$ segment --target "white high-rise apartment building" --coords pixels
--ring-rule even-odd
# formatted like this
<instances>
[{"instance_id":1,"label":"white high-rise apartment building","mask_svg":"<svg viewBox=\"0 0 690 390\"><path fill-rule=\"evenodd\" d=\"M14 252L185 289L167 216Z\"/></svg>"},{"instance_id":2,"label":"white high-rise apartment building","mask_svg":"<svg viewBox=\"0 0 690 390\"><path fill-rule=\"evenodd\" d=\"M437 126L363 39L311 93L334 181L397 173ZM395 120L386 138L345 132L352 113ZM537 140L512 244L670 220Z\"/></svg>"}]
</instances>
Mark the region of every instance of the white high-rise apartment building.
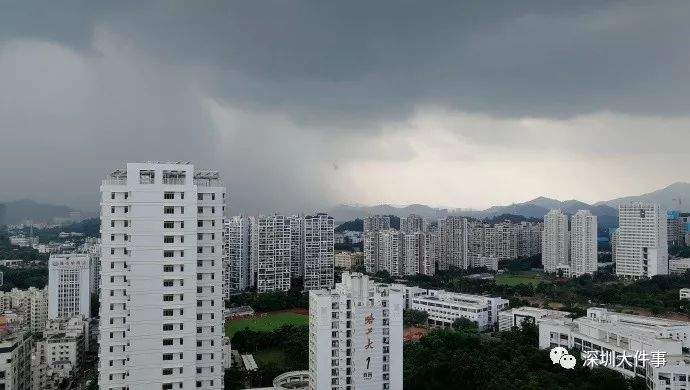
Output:
<instances>
[{"instance_id":1,"label":"white high-rise apartment building","mask_svg":"<svg viewBox=\"0 0 690 390\"><path fill-rule=\"evenodd\" d=\"M253 264L253 270L257 276L252 279L256 281L257 292L280 291L289 291L291 284L291 226L289 218L279 215L271 216L258 216L252 224L251 253Z\"/></svg>"},{"instance_id":2,"label":"white high-rise apartment building","mask_svg":"<svg viewBox=\"0 0 690 390\"><path fill-rule=\"evenodd\" d=\"M542 262L545 272L555 272L562 271L565 276L570 275L570 237L568 223L568 217L559 210L552 210L544 216L544 227L542 239Z\"/></svg>"},{"instance_id":3,"label":"white high-rise apartment building","mask_svg":"<svg viewBox=\"0 0 690 390\"><path fill-rule=\"evenodd\" d=\"M615 256L616 262L615 267L617 276L637 278L668 274L668 251L666 211L657 204L641 203L634 202L619 205L619 228L617 232L618 236L616 242Z\"/></svg>"},{"instance_id":4,"label":"white high-rise apartment building","mask_svg":"<svg viewBox=\"0 0 690 390\"><path fill-rule=\"evenodd\" d=\"M435 232L426 232L424 235L424 244L423 257L419 273L432 276L435 275L436 265L440 256L440 246L439 235Z\"/></svg>"},{"instance_id":5,"label":"white high-rise apartment building","mask_svg":"<svg viewBox=\"0 0 690 390\"><path fill-rule=\"evenodd\" d=\"M449 216L445 219L439 220L440 253L439 268L446 271L451 266L464 269L469 268L468 235L468 222L466 218L454 216Z\"/></svg>"},{"instance_id":6,"label":"white high-rise apartment building","mask_svg":"<svg viewBox=\"0 0 690 390\"><path fill-rule=\"evenodd\" d=\"M518 234L518 257L529 257L541 254L543 223L521 222Z\"/></svg>"},{"instance_id":7,"label":"white high-rise apartment building","mask_svg":"<svg viewBox=\"0 0 690 390\"><path fill-rule=\"evenodd\" d=\"M470 256L474 258L496 258L500 260L530 257L541 253L542 227L542 223L526 222L524 221L518 224L507 221L492 224L481 222L473 222L469 223L468 243Z\"/></svg>"},{"instance_id":8,"label":"white high-rise apartment building","mask_svg":"<svg viewBox=\"0 0 690 390\"><path fill-rule=\"evenodd\" d=\"M224 291L226 298L231 294L243 291L250 287L250 249L251 227L251 220L244 216L233 216L224 222L224 247L225 265L224 282L225 286Z\"/></svg>"},{"instance_id":9,"label":"white high-rise apartment building","mask_svg":"<svg viewBox=\"0 0 690 390\"><path fill-rule=\"evenodd\" d=\"M400 224L400 230L404 233L408 234L418 232L425 232L427 229L427 221L423 217L413 214L411 214L406 217L401 219Z\"/></svg>"},{"instance_id":10,"label":"white high-rise apartment building","mask_svg":"<svg viewBox=\"0 0 690 390\"><path fill-rule=\"evenodd\" d=\"M403 245L403 253L404 275L415 275L421 273L425 268L424 262L425 234L419 231L402 235Z\"/></svg>"},{"instance_id":11,"label":"white high-rise apartment building","mask_svg":"<svg viewBox=\"0 0 690 390\"><path fill-rule=\"evenodd\" d=\"M598 229L597 216L586 210L580 210L573 215L571 219L571 233L570 274L575 277L587 274L592 274L597 271L597 227Z\"/></svg>"},{"instance_id":12,"label":"white high-rise apartment building","mask_svg":"<svg viewBox=\"0 0 690 390\"><path fill-rule=\"evenodd\" d=\"M80 315L86 318L90 317L91 272L90 268L91 258L88 254L73 254L52 254L49 259L48 308L49 319L70 318L76 315ZM116 235L109 236L114 240Z\"/></svg>"},{"instance_id":13,"label":"white high-rise apartment building","mask_svg":"<svg viewBox=\"0 0 690 390\"><path fill-rule=\"evenodd\" d=\"M310 292L309 312L310 352L309 364L310 390L377 390L386 389L395 390L402 389L403 336L402 332L403 294L401 290L395 287L371 283L366 275L345 272L342 276L342 283L337 283L334 290L314 290Z\"/></svg>"},{"instance_id":14,"label":"white high-rise apartment building","mask_svg":"<svg viewBox=\"0 0 690 390\"><path fill-rule=\"evenodd\" d=\"M377 269L379 271L385 271L394 276L404 276L404 271L403 234L394 229L378 230L378 259L379 263Z\"/></svg>"},{"instance_id":15,"label":"white high-rise apartment building","mask_svg":"<svg viewBox=\"0 0 690 390\"><path fill-rule=\"evenodd\" d=\"M128 163L126 170L116 170L103 181L101 187L101 227L102 237L115 239L102 241L101 263L99 389L221 389L223 385L222 352L223 319L222 272L222 237L225 191L217 171L197 171L190 163Z\"/></svg>"},{"instance_id":16,"label":"white high-rise apartment building","mask_svg":"<svg viewBox=\"0 0 690 390\"><path fill-rule=\"evenodd\" d=\"M291 278L296 278L305 277L305 234L304 230L305 226L305 218L301 216L296 215L290 217L291 241L291 257L290 268Z\"/></svg>"},{"instance_id":17,"label":"white high-rise apartment building","mask_svg":"<svg viewBox=\"0 0 690 390\"><path fill-rule=\"evenodd\" d=\"M379 244L379 231L390 229L390 217L377 215L366 217L363 222L364 250L364 260L366 272L373 273L383 269L379 266L381 262L379 258L380 251Z\"/></svg>"},{"instance_id":18,"label":"white high-rise apartment building","mask_svg":"<svg viewBox=\"0 0 690 390\"><path fill-rule=\"evenodd\" d=\"M309 215L303 218L302 223L302 233L301 233L303 245L302 251L304 260L303 264L304 286L304 290L325 289L329 289L333 287L334 283L334 218L324 213L319 213L314 215Z\"/></svg>"}]
</instances>

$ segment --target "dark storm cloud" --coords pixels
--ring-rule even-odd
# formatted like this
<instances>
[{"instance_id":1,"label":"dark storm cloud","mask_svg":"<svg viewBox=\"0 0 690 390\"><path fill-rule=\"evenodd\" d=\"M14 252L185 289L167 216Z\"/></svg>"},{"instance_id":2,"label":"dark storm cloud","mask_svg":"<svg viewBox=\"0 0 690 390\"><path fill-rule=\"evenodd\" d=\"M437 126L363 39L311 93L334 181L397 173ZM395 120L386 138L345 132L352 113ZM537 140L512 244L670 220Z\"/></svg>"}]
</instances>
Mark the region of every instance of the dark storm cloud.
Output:
<instances>
[{"instance_id":1,"label":"dark storm cloud","mask_svg":"<svg viewBox=\"0 0 690 390\"><path fill-rule=\"evenodd\" d=\"M466 111L481 111L496 115L566 116L598 110L669 114L686 113L690 95L686 70L688 64L690 4L686 2L519 1L515 2L421 2L417 1L339 2L272 2L202 2L203 6L167 2L112 21L112 27L166 59L213 69L209 80L216 95L232 102L283 107L297 113L300 120L321 123L338 119L346 123L369 118L378 119L408 115L413 105L440 104Z\"/></svg>"},{"instance_id":2,"label":"dark storm cloud","mask_svg":"<svg viewBox=\"0 0 690 390\"><path fill-rule=\"evenodd\" d=\"M328 180L342 173L326 170L347 159L396 161L412 159L414 152L403 143L370 146L389 124L403 122L423 106L504 119L531 117L559 120L598 112L663 118L687 115L690 98L690 77L687 73L690 53L690 3L678 1L653 2L633 1L261 1L43 1L0 1L0 164L15 168L0 170L1 199L40 194L44 199L91 206L96 178L127 160L186 159L225 171L239 211L295 209L348 197L329 187ZM505 128L476 130L467 126L450 126L472 143L517 145L531 142L509 123ZM253 113L254 118L224 118L228 127L209 115L209 102ZM268 122L257 118L277 114L281 119ZM612 139L626 130L617 128L607 136ZM218 137L232 140L219 148Z\"/></svg>"},{"instance_id":3,"label":"dark storm cloud","mask_svg":"<svg viewBox=\"0 0 690 390\"><path fill-rule=\"evenodd\" d=\"M135 6L131 4L80 2L74 8L55 3L48 8L14 6L0 16L3 33L47 38L84 48L92 28L99 25L166 62L201 68L207 72L202 77L215 96L234 103L285 108L298 114L301 120L338 119L348 122L371 117L377 119L409 114L412 105L440 104L466 111L482 111L497 115L565 116L601 110L641 113L685 114L690 103L690 90L686 71L690 50L690 3L679 1L656 2L592 1L429 2L409 1L292 2L278 1L155 1Z\"/></svg>"}]
</instances>

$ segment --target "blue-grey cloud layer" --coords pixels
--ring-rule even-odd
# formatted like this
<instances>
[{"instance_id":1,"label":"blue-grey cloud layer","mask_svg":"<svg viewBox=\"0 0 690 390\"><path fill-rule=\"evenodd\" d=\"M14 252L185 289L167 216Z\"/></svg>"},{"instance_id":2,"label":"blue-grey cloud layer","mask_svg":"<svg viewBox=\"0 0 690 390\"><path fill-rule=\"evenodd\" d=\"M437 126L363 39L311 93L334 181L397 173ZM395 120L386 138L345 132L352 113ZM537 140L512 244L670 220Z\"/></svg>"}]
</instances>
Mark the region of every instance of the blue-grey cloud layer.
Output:
<instances>
[{"instance_id":1,"label":"blue-grey cloud layer","mask_svg":"<svg viewBox=\"0 0 690 390\"><path fill-rule=\"evenodd\" d=\"M88 162L94 156L73 145L86 138L93 145L109 145L91 175L126 158L141 158L158 146L167 158L181 153L210 164L228 157L210 155L209 119L199 106L199 96L254 111L284 112L293 123L312 130L316 137L335 132L364 134L379 132L381 124L404 120L419 106L440 106L452 110L506 118L526 116L557 119L603 111L633 115L667 117L687 115L690 102L690 39L690 3L682 1L647 2L643 1L362 1L336 2L310 1L100 1L1 1L0 6L0 45L25 41L43 42L72 50L89 61L88 92L81 107L67 106L62 112L71 119L54 120L37 99L41 85L9 83L15 90L4 90L6 116L0 132L14 147L5 151L4 165L35 152L36 140L54 138L57 154ZM303 206L304 193L262 198L263 202L285 202L268 206L258 204L256 192L273 193L281 190L270 176L253 191L250 171L235 191L246 208ZM285 166L285 175L300 182L307 161ZM245 136L251 145L272 141L247 126ZM493 143L492 134L465 132L464 136L485 143ZM105 55L98 42L116 42ZM496 144L516 136L496 134ZM80 190L89 188L75 177L74 182ZM122 48L127 55L118 65L118 53ZM36 60L51 61L50 52ZM50 65L36 70L50 73ZM24 78L27 69L16 69ZM8 191L10 198L22 192ZM36 79L49 81L44 73ZM138 146L127 144L138 138Z\"/></svg>"}]
</instances>

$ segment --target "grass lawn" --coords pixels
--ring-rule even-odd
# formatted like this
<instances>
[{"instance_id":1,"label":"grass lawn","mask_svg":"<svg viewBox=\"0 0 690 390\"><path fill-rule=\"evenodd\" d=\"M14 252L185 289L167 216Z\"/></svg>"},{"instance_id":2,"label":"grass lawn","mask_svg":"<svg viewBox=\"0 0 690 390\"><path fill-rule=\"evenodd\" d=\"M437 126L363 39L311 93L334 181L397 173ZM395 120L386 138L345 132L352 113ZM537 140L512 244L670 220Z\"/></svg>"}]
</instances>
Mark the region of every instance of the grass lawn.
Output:
<instances>
[{"instance_id":1,"label":"grass lawn","mask_svg":"<svg viewBox=\"0 0 690 390\"><path fill-rule=\"evenodd\" d=\"M233 320L226 323L225 329L225 333L228 337L232 337L237 331L247 328L257 331L271 331L285 325L294 325L296 326L308 324L308 317L300 314L288 312L279 312L281 313L269 314L265 314L261 316L257 316L252 318Z\"/></svg>"},{"instance_id":2,"label":"grass lawn","mask_svg":"<svg viewBox=\"0 0 690 390\"><path fill-rule=\"evenodd\" d=\"M280 350L265 350L254 353L254 358L256 362L259 367L274 366L284 366L286 361L286 356L284 352Z\"/></svg>"},{"instance_id":3,"label":"grass lawn","mask_svg":"<svg viewBox=\"0 0 690 390\"><path fill-rule=\"evenodd\" d=\"M537 273L526 273L522 274L510 274L496 275L495 280L496 284L501 285L505 285L512 286L520 284L531 284L535 286L541 282L549 283L552 282L542 275Z\"/></svg>"}]
</instances>

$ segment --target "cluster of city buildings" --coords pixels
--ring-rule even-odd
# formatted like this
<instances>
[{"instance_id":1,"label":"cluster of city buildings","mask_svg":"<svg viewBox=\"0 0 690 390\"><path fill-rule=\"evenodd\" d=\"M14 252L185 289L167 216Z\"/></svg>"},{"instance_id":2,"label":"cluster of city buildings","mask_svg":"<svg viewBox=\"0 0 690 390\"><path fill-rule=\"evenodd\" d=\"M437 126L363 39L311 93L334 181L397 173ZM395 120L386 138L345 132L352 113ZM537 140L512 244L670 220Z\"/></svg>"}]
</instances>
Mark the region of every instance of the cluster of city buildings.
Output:
<instances>
[{"instance_id":1,"label":"cluster of city buildings","mask_svg":"<svg viewBox=\"0 0 690 390\"><path fill-rule=\"evenodd\" d=\"M465 217L449 216L432 223L417 215L410 215L400 220L400 230L391 228L390 216L371 216L364 219L364 261L367 272L385 271L394 276L399 276L420 274L433 275L436 269L446 270L450 267L466 268L481 267L497 270L499 260L507 260L533 256L541 253L542 223L526 222L514 223L507 221L491 224L478 221L470 221Z\"/></svg>"},{"instance_id":2,"label":"cluster of city buildings","mask_svg":"<svg viewBox=\"0 0 690 390\"><path fill-rule=\"evenodd\" d=\"M255 287L257 292L286 291L291 288L293 279L301 279L305 290L331 288L334 283L334 219L323 212L311 215L300 215L286 216L282 215L234 216L225 221L223 237L226 286L226 293L231 294Z\"/></svg>"},{"instance_id":3,"label":"cluster of city buildings","mask_svg":"<svg viewBox=\"0 0 690 390\"><path fill-rule=\"evenodd\" d=\"M85 355L91 347L90 294L100 293L98 383L101 389L143 388L153 384L164 389L221 389L231 347L224 335L224 301L228 295L254 287L259 292L288 290L298 278L309 293L309 370L278 376L274 388L349 389L402 389L403 309L425 311L430 326L448 327L461 318L474 322L479 330L506 330L529 321L538 325L541 348L557 346L619 354L643 350L664 350L670 362L657 368L646 365L618 368L624 375L645 377L653 388L685 389L690 373L688 323L614 313L591 307L585 317L573 319L566 312L525 307L509 309L509 302L503 298L448 292L398 284L376 283L363 274L344 272L340 283L334 283L334 265L350 268L362 263L368 272L386 271L395 276L422 274L433 275L436 269L483 267L498 269L498 261L542 254L545 270L575 276L595 272L597 263L597 218L584 210L569 218L557 210L549 212L543 224L530 222L489 224L451 215L432 224L415 214L402 219L400 229L392 229L389 216L370 216L364 220L364 253L334 254L334 220L325 213L293 217L280 215L224 218L227 194L217 171L199 170L187 162L131 163L104 179L101 186L101 241L89 240L74 253L54 253L49 260L49 287L0 293L0 371L4 371L0 386L11 389L50 389L63 385L84 367ZM614 235L613 252L619 276L646 277L669 272L666 213L655 205L635 203L620 206L620 226Z\"/></svg>"},{"instance_id":4,"label":"cluster of city buildings","mask_svg":"<svg viewBox=\"0 0 690 390\"><path fill-rule=\"evenodd\" d=\"M25 290L13 289L7 292L0 292L0 388L11 389L41 390L65 388L80 378L79 374L85 367L86 354L94 347L95 343L91 330L93 326L90 316L90 306L92 290L89 255L79 254L51 255L49 262L49 285L42 289L31 287Z\"/></svg>"},{"instance_id":5,"label":"cluster of city buildings","mask_svg":"<svg viewBox=\"0 0 690 390\"><path fill-rule=\"evenodd\" d=\"M545 272L562 274L567 277L575 277L587 274L592 274L597 270L598 258L597 229L598 231L597 217L587 210L581 210L577 212L570 218L560 210L552 210L544 216L544 227L542 239L542 262Z\"/></svg>"},{"instance_id":6,"label":"cluster of city buildings","mask_svg":"<svg viewBox=\"0 0 690 390\"><path fill-rule=\"evenodd\" d=\"M23 234L11 235L9 238L10 245L25 248L32 248L42 254L46 254L59 253L67 251L73 251L77 250L79 246L77 242L70 238L79 238L83 237L83 233L73 232L62 232L58 234L59 238L64 239L64 241L51 241L43 243L40 242L38 237L31 235L27 236Z\"/></svg>"}]
</instances>

